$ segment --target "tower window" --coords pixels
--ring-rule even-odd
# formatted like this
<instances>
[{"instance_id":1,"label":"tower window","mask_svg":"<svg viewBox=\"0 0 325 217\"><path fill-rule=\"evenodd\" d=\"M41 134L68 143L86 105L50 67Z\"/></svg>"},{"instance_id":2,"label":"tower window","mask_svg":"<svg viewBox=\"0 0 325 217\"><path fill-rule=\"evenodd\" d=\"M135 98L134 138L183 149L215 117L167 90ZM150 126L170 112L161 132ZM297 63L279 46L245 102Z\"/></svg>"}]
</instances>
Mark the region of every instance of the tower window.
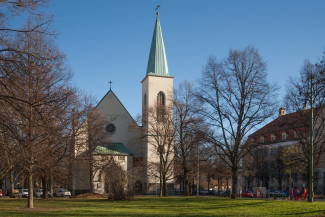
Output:
<instances>
[{"instance_id":1,"label":"tower window","mask_svg":"<svg viewBox=\"0 0 325 217\"><path fill-rule=\"evenodd\" d=\"M145 92L143 102L146 107L147 104L147 96Z\"/></svg>"},{"instance_id":2,"label":"tower window","mask_svg":"<svg viewBox=\"0 0 325 217\"><path fill-rule=\"evenodd\" d=\"M165 105L165 94L161 91L160 91L157 96L157 101L158 105L163 106Z\"/></svg>"}]
</instances>

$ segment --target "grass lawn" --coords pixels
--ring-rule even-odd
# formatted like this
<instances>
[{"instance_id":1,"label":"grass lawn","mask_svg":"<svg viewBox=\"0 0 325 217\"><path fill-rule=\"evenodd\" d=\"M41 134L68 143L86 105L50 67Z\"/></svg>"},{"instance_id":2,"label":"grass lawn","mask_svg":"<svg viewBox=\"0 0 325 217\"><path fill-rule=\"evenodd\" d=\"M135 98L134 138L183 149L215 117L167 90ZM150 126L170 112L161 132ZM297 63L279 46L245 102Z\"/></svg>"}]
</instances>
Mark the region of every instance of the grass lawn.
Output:
<instances>
[{"instance_id":1,"label":"grass lawn","mask_svg":"<svg viewBox=\"0 0 325 217\"><path fill-rule=\"evenodd\" d=\"M232 200L227 198L207 197L169 197L165 198L149 197L138 197L131 201L110 201L103 199L78 199L58 198L50 199L46 201L41 199L35 199L34 203L35 209L29 209L25 208L27 204L27 199L0 199L0 216L56 216L60 215L65 216L325 216L325 202L320 201L312 203L301 201L266 200L248 199L242 199Z\"/></svg>"}]
</instances>

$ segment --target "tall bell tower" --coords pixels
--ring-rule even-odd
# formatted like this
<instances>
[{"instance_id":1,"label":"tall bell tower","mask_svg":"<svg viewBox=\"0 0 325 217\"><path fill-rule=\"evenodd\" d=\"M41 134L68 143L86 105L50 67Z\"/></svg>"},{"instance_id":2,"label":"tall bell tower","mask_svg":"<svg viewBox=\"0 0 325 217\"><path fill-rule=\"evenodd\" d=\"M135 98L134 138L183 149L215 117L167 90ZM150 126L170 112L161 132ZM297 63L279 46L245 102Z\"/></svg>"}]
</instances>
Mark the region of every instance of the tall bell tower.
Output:
<instances>
[{"instance_id":1,"label":"tall bell tower","mask_svg":"<svg viewBox=\"0 0 325 217\"><path fill-rule=\"evenodd\" d=\"M157 161L157 155L154 150L154 145L152 145L150 140L150 136L148 136L148 126L150 126L150 117L148 120L148 115L147 111L151 108L154 108L158 103L165 106L170 108L172 107L173 93L173 76L169 75L165 48L161 28L159 17L159 13L157 11L157 15L151 45L148 61L147 69L146 74L143 80L141 81L142 85L142 106L143 128L147 129L144 141L144 145L146 150L146 154L145 159L148 162ZM148 174L149 170L147 173L147 177L149 177L147 181L147 189L151 190L150 189L150 185L157 183L159 180L152 180L152 174Z\"/></svg>"}]
</instances>

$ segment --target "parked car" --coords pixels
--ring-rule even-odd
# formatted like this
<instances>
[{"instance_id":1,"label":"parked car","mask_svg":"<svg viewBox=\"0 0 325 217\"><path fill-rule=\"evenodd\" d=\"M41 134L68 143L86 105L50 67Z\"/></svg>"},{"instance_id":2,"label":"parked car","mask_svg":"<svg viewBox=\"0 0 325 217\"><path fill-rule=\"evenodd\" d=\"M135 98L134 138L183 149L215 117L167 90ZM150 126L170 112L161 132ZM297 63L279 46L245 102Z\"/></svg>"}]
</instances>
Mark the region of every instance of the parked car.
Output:
<instances>
[{"instance_id":1,"label":"parked car","mask_svg":"<svg viewBox=\"0 0 325 217\"><path fill-rule=\"evenodd\" d=\"M252 191L243 191L241 195L243 197L249 197L253 198L254 196Z\"/></svg>"},{"instance_id":2,"label":"parked car","mask_svg":"<svg viewBox=\"0 0 325 217\"><path fill-rule=\"evenodd\" d=\"M219 190L221 191L217 192L217 195L221 195L225 192L223 190Z\"/></svg>"},{"instance_id":3,"label":"parked car","mask_svg":"<svg viewBox=\"0 0 325 217\"><path fill-rule=\"evenodd\" d=\"M42 197L43 195L43 189L36 189L34 193L34 196L37 197Z\"/></svg>"},{"instance_id":4,"label":"parked car","mask_svg":"<svg viewBox=\"0 0 325 217\"><path fill-rule=\"evenodd\" d=\"M201 194L205 194L204 195L208 193L208 189L200 189L199 193Z\"/></svg>"},{"instance_id":5,"label":"parked car","mask_svg":"<svg viewBox=\"0 0 325 217\"><path fill-rule=\"evenodd\" d=\"M210 190L209 193L211 195L217 195L218 191L216 190Z\"/></svg>"},{"instance_id":6,"label":"parked car","mask_svg":"<svg viewBox=\"0 0 325 217\"><path fill-rule=\"evenodd\" d=\"M27 198L29 194L28 191L28 189L20 189L18 195L19 198Z\"/></svg>"},{"instance_id":7,"label":"parked car","mask_svg":"<svg viewBox=\"0 0 325 217\"><path fill-rule=\"evenodd\" d=\"M67 197L71 196L71 192L65 189L59 189L57 193L56 194L57 197L62 197L69 196Z\"/></svg>"},{"instance_id":8,"label":"parked car","mask_svg":"<svg viewBox=\"0 0 325 217\"><path fill-rule=\"evenodd\" d=\"M276 197L285 197L286 195L286 193L282 191L274 191L272 195L271 193L271 196Z\"/></svg>"},{"instance_id":9,"label":"parked car","mask_svg":"<svg viewBox=\"0 0 325 217\"><path fill-rule=\"evenodd\" d=\"M226 197L230 197L230 192L231 194L230 190L227 190L221 194L221 196Z\"/></svg>"}]
</instances>

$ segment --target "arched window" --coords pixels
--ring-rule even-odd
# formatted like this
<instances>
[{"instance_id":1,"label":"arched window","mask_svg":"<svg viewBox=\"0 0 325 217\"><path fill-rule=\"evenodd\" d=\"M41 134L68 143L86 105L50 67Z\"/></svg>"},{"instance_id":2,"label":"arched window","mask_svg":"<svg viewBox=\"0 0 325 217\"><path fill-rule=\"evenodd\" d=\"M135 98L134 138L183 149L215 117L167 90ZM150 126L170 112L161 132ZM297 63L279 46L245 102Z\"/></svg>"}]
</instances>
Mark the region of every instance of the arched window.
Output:
<instances>
[{"instance_id":1,"label":"arched window","mask_svg":"<svg viewBox=\"0 0 325 217\"><path fill-rule=\"evenodd\" d=\"M145 92L143 102L146 107L147 104L147 96Z\"/></svg>"},{"instance_id":2,"label":"arched window","mask_svg":"<svg viewBox=\"0 0 325 217\"><path fill-rule=\"evenodd\" d=\"M271 136L271 141L275 141L276 139L276 137L273 133Z\"/></svg>"},{"instance_id":3,"label":"arched window","mask_svg":"<svg viewBox=\"0 0 325 217\"><path fill-rule=\"evenodd\" d=\"M157 102L159 106L165 106L165 95L161 90L157 95Z\"/></svg>"},{"instance_id":4,"label":"arched window","mask_svg":"<svg viewBox=\"0 0 325 217\"><path fill-rule=\"evenodd\" d=\"M165 108L165 95L161 90L157 95L157 119L159 122L165 119L164 118L164 117L166 113Z\"/></svg>"}]
</instances>

